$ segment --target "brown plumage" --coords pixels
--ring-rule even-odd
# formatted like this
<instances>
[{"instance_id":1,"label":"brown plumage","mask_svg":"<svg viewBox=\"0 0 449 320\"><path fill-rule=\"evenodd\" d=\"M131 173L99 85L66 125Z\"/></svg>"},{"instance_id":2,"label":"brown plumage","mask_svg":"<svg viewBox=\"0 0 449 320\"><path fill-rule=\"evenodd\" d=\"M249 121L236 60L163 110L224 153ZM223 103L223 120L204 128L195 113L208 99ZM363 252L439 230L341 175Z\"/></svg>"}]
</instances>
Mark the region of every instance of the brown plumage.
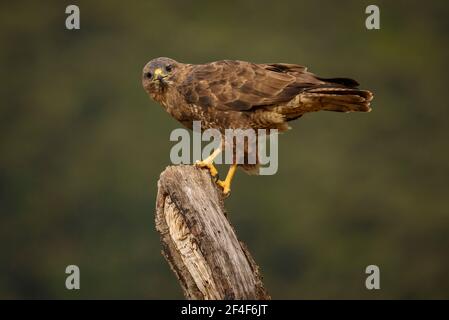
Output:
<instances>
[{"instance_id":1,"label":"brown plumage","mask_svg":"<svg viewBox=\"0 0 449 320\"><path fill-rule=\"evenodd\" d=\"M189 128L193 120L202 120L204 128L213 127L218 129L231 128L276 128L284 130L288 127L286 123L299 117L305 113L322 110L343 112L360 111L365 112L370 111L371 92L357 89L358 83L351 79L343 78L325 79L308 72L305 67L292 64L255 64L247 62L224 60L201 65L183 64L168 58L160 58L150 61L143 69L143 86L153 99L162 104L170 114ZM153 76L156 68L161 68L165 74L157 83L147 76ZM170 73L164 69L169 66Z\"/></svg>"},{"instance_id":2,"label":"brown plumage","mask_svg":"<svg viewBox=\"0 0 449 320\"><path fill-rule=\"evenodd\" d=\"M150 96L159 103L176 119L190 129L193 121L201 121L202 129L213 128L222 130L229 128L277 129L282 132L289 128L287 123L300 117L305 113L323 110L342 112L370 112L371 91L360 90L356 81L346 78L321 78L307 71L305 67L299 65L282 63L264 64L256 64L248 62L226 60L198 65L180 63L168 58L157 58L147 63L143 70L142 84Z\"/></svg>"}]
</instances>

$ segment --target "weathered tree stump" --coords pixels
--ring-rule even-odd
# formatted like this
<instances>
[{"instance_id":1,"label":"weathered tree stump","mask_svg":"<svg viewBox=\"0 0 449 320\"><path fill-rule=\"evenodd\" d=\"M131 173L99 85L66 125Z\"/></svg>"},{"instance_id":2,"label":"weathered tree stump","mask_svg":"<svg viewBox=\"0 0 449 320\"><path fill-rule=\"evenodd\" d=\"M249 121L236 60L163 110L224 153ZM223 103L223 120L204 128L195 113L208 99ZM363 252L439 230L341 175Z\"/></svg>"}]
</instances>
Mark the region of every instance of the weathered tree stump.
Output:
<instances>
[{"instance_id":1,"label":"weathered tree stump","mask_svg":"<svg viewBox=\"0 0 449 320\"><path fill-rule=\"evenodd\" d=\"M199 169L194 166L169 166L161 175L158 184L158 191L156 207L156 229L160 234L163 247L162 253L177 277L187 299L271 299L263 285L258 267L243 243L239 241L233 228L227 218L223 203L223 196L221 191L215 184L207 170Z\"/></svg>"}]
</instances>

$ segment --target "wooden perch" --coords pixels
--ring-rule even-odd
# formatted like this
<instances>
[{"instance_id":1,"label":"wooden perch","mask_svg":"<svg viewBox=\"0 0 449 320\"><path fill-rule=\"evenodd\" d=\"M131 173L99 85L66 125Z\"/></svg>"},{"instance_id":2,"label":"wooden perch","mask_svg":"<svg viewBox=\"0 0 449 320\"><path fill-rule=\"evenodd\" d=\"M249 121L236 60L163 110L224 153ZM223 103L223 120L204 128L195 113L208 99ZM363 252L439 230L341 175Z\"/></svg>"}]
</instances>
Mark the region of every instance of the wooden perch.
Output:
<instances>
[{"instance_id":1,"label":"wooden perch","mask_svg":"<svg viewBox=\"0 0 449 320\"><path fill-rule=\"evenodd\" d=\"M156 229L160 234L163 247L162 253L177 277L187 299L270 299L263 285L258 267L243 243L238 240L234 230L227 218L223 203L223 196L221 191L216 185L207 171L193 166L169 166L162 174L158 182L158 191L156 207Z\"/></svg>"}]
</instances>

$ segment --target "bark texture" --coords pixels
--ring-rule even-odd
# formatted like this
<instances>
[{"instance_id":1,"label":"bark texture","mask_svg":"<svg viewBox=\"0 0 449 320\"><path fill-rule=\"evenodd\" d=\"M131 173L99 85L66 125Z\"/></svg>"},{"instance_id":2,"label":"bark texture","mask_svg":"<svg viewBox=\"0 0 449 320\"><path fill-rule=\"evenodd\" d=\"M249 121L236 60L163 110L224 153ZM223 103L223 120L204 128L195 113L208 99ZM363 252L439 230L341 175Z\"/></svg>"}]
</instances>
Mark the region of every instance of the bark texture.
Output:
<instances>
[{"instance_id":1,"label":"bark texture","mask_svg":"<svg viewBox=\"0 0 449 320\"><path fill-rule=\"evenodd\" d=\"M261 276L257 265L244 244L238 240L236 234L227 217L224 207L222 193L206 170L190 166L181 165L167 167L160 177L158 184L158 191L156 207L156 228L160 235L163 248L162 253L177 277L186 299L271 299L263 285Z\"/></svg>"}]
</instances>

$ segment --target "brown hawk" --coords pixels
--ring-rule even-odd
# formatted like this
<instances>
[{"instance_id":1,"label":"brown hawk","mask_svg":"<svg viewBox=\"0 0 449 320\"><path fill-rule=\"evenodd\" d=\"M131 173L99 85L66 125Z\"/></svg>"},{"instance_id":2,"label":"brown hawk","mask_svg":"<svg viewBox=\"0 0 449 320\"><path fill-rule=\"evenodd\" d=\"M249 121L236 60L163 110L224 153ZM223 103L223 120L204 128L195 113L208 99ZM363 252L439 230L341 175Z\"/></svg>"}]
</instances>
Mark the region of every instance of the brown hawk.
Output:
<instances>
[{"instance_id":1,"label":"brown hawk","mask_svg":"<svg viewBox=\"0 0 449 320\"><path fill-rule=\"evenodd\" d=\"M199 65L181 63L169 58L161 57L148 62L143 69L142 84L149 96L162 105L168 113L191 130L193 121L201 121L201 129L216 128L222 132L226 129L277 129L282 132L289 128L288 122L296 119L307 113L321 110L343 112L369 112L373 95L370 91L357 89L358 83L354 80L346 78L321 78L307 71L306 67L294 64L279 63L259 64L242 61L225 60ZM217 170L212 163L222 148L216 150L207 158L197 163L198 166L208 168L213 176L217 176ZM217 181L226 195L230 192L230 185L238 164L232 164L224 181ZM255 169L243 164L243 170Z\"/></svg>"}]
</instances>

